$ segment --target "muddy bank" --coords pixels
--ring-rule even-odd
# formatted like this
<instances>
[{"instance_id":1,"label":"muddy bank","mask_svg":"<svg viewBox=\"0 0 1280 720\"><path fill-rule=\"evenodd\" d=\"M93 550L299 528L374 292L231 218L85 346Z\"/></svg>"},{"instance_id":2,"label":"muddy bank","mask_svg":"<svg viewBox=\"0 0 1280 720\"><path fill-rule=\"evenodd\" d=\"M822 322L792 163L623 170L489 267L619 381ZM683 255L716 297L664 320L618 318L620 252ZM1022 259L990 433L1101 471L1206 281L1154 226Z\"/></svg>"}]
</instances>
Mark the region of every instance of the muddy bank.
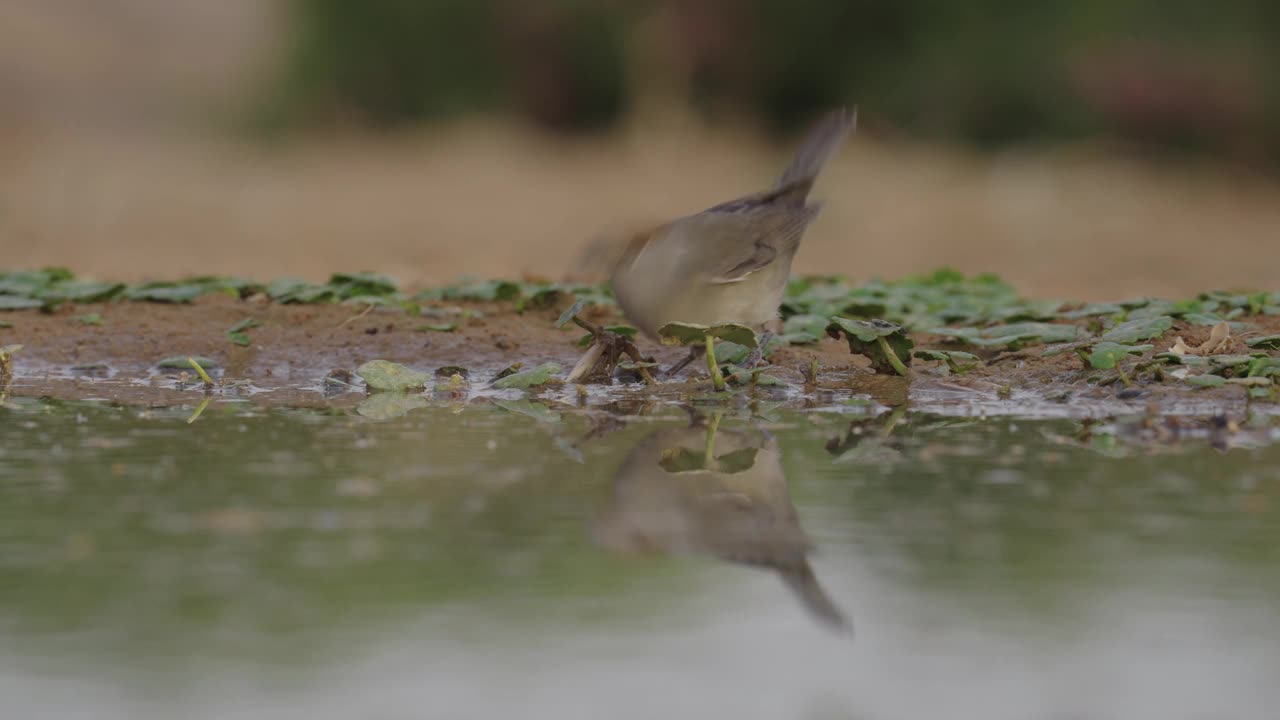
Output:
<instances>
[{"instance_id":1,"label":"muddy bank","mask_svg":"<svg viewBox=\"0 0 1280 720\"><path fill-rule=\"evenodd\" d=\"M21 344L8 393L16 397L91 398L156 407L199 402L205 392L193 372L156 367L164 358L202 357L212 359L219 384L213 402L247 402L266 406L351 408L365 397L358 377L351 387L325 383L326 375L351 371L370 360L385 359L427 372L448 366L467 367L471 387L448 398L452 403L521 394L517 391L492 391L487 381L514 361L529 367L552 361L567 371L581 355L581 329L553 327L561 307L518 310L512 302L429 303L417 317L395 307L360 308L344 305L286 305L210 294L190 304L116 303L65 305L55 312L21 311L0 314L0 345ZM851 355L845 341L823 338L818 343L780 348L770 358L778 385L758 388L754 395L742 388L728 403L768 402L801 408L864 411L867 406L889 408L909 405L914 410L962 415L1021 415L1087 417L1154 411L1171 414L1243 414L1250 403L1248 386L1231 384L1205 390L1137 373L1128 385L1100 373L1069 352L1045 358L1040 344L1015 351L969 348L982 360L961 374L951 373L944 362L916 360L907 379L873 373L865 357ZM704 370L699 369L654 388L626 380L580 393L576 388L554 385L531 391L534 398L555 405L697 401L710 396ZM1179 321L1154 342L1156 352L1167 350L1177 336L1194 345L1207 339L1211 328ZM641 349L667 367L683 356L684 350L641 341ZM1280 333L1280 316L1251 317L1254 335ZM936 336L913 334L917 348L961 347ZM603 325L620 320L611 306L594 306L588 316ZM1254 397L1250 409L1268 415L1276 404ZM250 320L238 342L228 332ZM815 359L819 370L816 380L806 376Z\"/></svg>"}]
</instances>

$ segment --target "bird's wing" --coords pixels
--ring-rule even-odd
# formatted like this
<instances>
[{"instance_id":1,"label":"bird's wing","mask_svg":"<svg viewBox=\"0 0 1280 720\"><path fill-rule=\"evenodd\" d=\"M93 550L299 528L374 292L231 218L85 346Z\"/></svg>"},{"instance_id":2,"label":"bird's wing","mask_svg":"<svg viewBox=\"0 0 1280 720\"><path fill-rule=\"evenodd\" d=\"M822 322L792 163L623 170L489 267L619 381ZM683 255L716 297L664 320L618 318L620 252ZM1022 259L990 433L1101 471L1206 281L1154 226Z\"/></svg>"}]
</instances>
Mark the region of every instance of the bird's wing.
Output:
<instances>
[{"instance_id":1,"label":"bird's wing","mask_svg":"<svg viewBox=\"0 0 1280 720\"><path fill-rule=\"evenodd\" d=\"M770 265L781 255L785 256L795 252L805 228L817 214L820 206L795 207L773 204L753 205L738 210L716 211L708 210L672 223L693 237L700 238L697 250L700 274L712 283L729 283L742 281L752 273Z\"/></svg>"},{"instance_id":2,"label":"bird's wing","mask_svg":"<svg viewBox=\"0 0 1280 720\"><path fill-rule=\"evenodd\" d=\"M779 185L771 189L733 199L708 208L702 213L722 213L745 214L756 212L761 208L773 205L803 206L816 178L811 177Z\"/></svg>"}]
</instances>

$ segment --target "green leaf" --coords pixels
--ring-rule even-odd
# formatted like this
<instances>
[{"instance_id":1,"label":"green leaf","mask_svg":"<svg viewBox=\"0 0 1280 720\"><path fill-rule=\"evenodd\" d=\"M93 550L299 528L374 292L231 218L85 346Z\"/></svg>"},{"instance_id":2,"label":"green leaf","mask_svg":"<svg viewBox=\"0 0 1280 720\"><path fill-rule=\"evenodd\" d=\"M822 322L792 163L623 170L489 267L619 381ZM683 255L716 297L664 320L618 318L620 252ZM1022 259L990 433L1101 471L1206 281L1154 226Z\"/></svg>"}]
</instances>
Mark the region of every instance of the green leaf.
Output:
<instances>
[{"instance_id":1,"label":"green leaf","mask_svg":"<svg viewBox=\"0 0 1280 720\"><path fill-rule=\"evenodd\" d=\"M0 295L0 311L9 310L37 309L42 307L44 303L42 301L32 298L13 295Z\"/></svg>"},{"instance_id":2,"label":"green leaf","mask_svg":"<svg viewBox=\"0 0 1280 720\"><path fill-rule=\"evenodd\" d=\"M1217 369L1223 369L1235 367L1245 366L1251 363L1254 359L1252 355L1237 354L1235 355L1216 355L1205 358L1211 366Z\"/></svg>"},{"instance_id":3,"label":"green leaf","mask_svg":"<svg viewBox=\"0 0 1280 720\"><path fill-rule=\"evenodd\" d=\"M357 375L364 379L369 390L374 391L399 391L422 390L432 378L432 374L414 370L405 366L385 360L374 360L365 363L356 370Z\"/></svg>"},{"instance_id":4,"label":"green leaf","mask_svg":"<svg viewBox=\"0 0 1280 720\"><path fill-rule=\"evenodd\" d=\"M906 335L902 327L882 320L851 320L839 317L831 317L827 332L833 337L838 337L843 332L850 348L851 353L868 357L876 371L882 373L894 372L905 376L911 361L911 353L914 343Z\"/></svg>"},{"instance_id":5,"label":"green leaf","mask_svg":"<svg viewBox=\"0 0 1280 720\"><path fill-rule=\"evenodd\" d=\"M304 304L335 301L337 297L335 290L329 286L314 284L298 278L282 278L272 282L267 286L266 291L269 297L276 302L283 303L297 303Z\"/></svg>"},{"instance_id":6,"label":"green leaf","mask_svg":"<svg viewBox=\"0 0 1280 720\"><path fill-rule=\"evenodd\" d=\"M412 411L427 407L429 403L425 398L417 394L386 392L370 394L356 407L356 411L360 416L375 420L387 420L403 416Z\"/></svg>"},{"instance_id":7,"label":"green leaf","mask_svg":"<svg viewBox=\"0 0 1280 720\"><path fill-rule=\"evenodd\" d=\"M188 303L209 292L209 288L203 285L194 283L180 284L164 282L160 283L150 283L126 290L123 295L127 300L169 303Z\"/></svg>"},{"instance_id":8,"label":"green leaf","mask_svg":"<svg viewBox=\"0 0 1280 720\"><path fill-rule=\"evenodd\" d=\"M1272 385L1272 381L1270 377L1255 376L1251 377L1237 377L1225 379L1227 384L1242 385L1248 387L1268 387Z\"/></svg>"},{"instance_id":9,"label":"green leaf","mask_svg":"<svg viewBox=\"0 0 1280 720\"><path fill-rule=\"evenodd\" d=\"M1154 317L1134 319L1120 324L1103 334L1100 340L1123 344L1144 340L1158 338L1173 327L1173 318L1167 315L1162 315Z\"/></svg>"},{"instance_id":10,"label":"green leaf","mask_svg":"<svg viewBox=\"0 0 1280 720\"><path fill-rule=\"evenodd\" d=\"M1140 355L1145 352L1154 350L1154 345L1127 345L1106 341L1097 344L1089 356L1091 366L1096 369L1112 369L1126 356L1132 354Z\"/></svg>"},{"instance_id":11,"label":"green leaf","mask_svg":"<svg viewBox=\"0 0 1280 720\"><path fill-rule=\"evenodd\" d=\"M1194 387L1201 388L1209 388L1220 387L1226 384L1226 379L1219 375L1207 374L1190 376L1185 379L1186 383Z\"/></svg>"},{"instance_id":12,"label":"green leaf","mask_svg":"<svg viewBox=\"0 0 1280 720\"><path fill-rule=\"evenodd\" d=\"M758 339L754 330L746 326L732 323L710 326L688 323L669 323L658 329L662 344L670 345L702 344L707 336L729 341L750 348L758 347Z\"/></svg>"},{"instance_id":13,"label":"green leaf","mask_svg":"<svg viewBox=\"0 0 1280 720\"><path fill-rule=\"evenodd\" d=\"M562 366L553 362L548 362L531 369L518 372L502 377L494 382L493 387L502 389L517 388L522 389L542 385L548 383L556 373L560 372Z\"/></svg>"},{"instance_id":14,"label":"green leaf","mask_svg":"<svg viewBox=\"0 0 1280 720\"><path fill-rule=\"evenodd\" d=\"M439 294L442 299L457 300L486 301L498 301L513 300L521 296L521 288L517 283L506 281L488 280L490 281L473 281L458 285L441 289Z\"/></svg>"},{"instance_id":15,"label":"green leaf","mask_svg":"<svg viewBox=\"0 0 1280 720\"><path fill-rule=\"evenodd\" d=\"M970 344L984 347L1013 345L1029 342L1037 342L1048 344L1069 342L1079 339L1084 332L1076 325L1036 322L1024 322L983 328L938 328L930 330L931 334L954 338Z\"/></svg>"},{"instance_id":16,"label":"green leaf","mask_svg":"<svg viewBox=\"0 0 1280 720\"><path fill-rule=\"evenodd\" d=\"M240 346L249 346L251 343L251 339L244 331L259 326L258 321L251 317L245 318L238 322L226 331L226 335L229 341Z\"/></svg>"},{"instance_id":17,"label":"green leaf","mask_svg":"<svg viewBox=\"0 0 1280 720\"><path fill-rule=\"evenodd\" d=\"M78 316L71 318L72 322L88 326L98 326L102 325L102 316L98 313L89 313L87 314Z\"/></svg>"},{"instance_id":18,"label":"green leaf","mask_svg":"<svg viewBox=\"0 0 1280 720\"><path fill-rule=\"evenodd\" d=\"M763 373L770 370L773 366L763 365L752 368L743 368L735 364L728 364L726 368L725 379L730 382L742 385L749 385L752 381L752 376L756 376L754 383L758 386L777 386L785 384L780 379Z\"/></svg>"},{"instance_id":19,"label":"green leaf","mask_svg":"<svg viewBox=\"0 0 1280 720\"><path fill-rule=\"evenodd\" d=\"M1280 358L1274 357L1255 357L1249 364L1248 376L1275 377L1280 377Z\"/></svg>"},{"instance_id":20,"label":"green leaf","mask_svg":"<svg viewBox=\"0 0 1280 720\"><path fill-rule=\"evenodd\" d=\"M1192 325L1208 326L1212 326L1224 321L1225 319L1214 313L1206 313L1195 312L1183 314L1182 318L1184 321Z\"/></svg>"},{"instance_id":21,"label":"green leaf","mask_svg":"<svg viewBox=\"0 0 1280 720\"><path fill-rule=\"evenodd\" d=\"M784 322L780 338L789 345L800 345L818 343L826 333L826 327L829 323L828 318L820 315L802 314L787 318Z\"/></svg>"},{"instance_id":22,"label":"green leaf","mask_svg":"<svg viewBox=\"0 0 1280 720\"><path fill-rule=\"evenodd\" d=\"M1247 339L1245 342L1248 347L1270 350L1280 350L1280 335L1270 335Z\"/></svg>"},{"instance_id":23,"label":"green leaf","mask_svg":"<svg viewBox=\"0 0 1280 720\"><path fill-rule=\"evenodd\" d=\"M344 300L360 297L383 297L395 295L398 290L397 282L388 276L367 271L352 273L334 273L327 284L337 298Z\"/></svg>"},{"instance_id":24,"label":"green leaf","mask_svg":"<svg viewBox=\"0 0 1280 720\"><path fill-rule=\"evenodd\" d=\"M1124 312L1125 308L1121 305L1116 303L1090 303L1076 310L1061 313L1059 316L1065 319L1078 319L1108 315L1113 315Z\"/></svg>"},{"instance_id":25,"label":"green leaf","mask_svg":"<svg viewBox=\"0 0 1280 720\"><path fill-rule=\"evenodd\" d=\"M555 328L560 328L571 322L574 317L578 315L586 305L586 301L582 299L577 299L570 308L567 309L560 315L555 324Z\"/></svg>"},{"instance_id":26,"label":"green leaf","mask_svg":"<svg viewBox=\"0 0 1280 720\"><path fill-rule=\"evenodd\" d=\"M561 421L561 415L542 403L526 399L510 400L503 400L494 398L490 400L494 405L508 411L528 416L540 421L552 423Z\"/></svg>"},{"instance_id":27,"label":"green leaf","mask_svg":"<svg viewBox=\"0 0 1280 720\"><path fill-rule=\"evenodd\" d=\"M1209 363L1209 359L1204 357L1192 355L1180 355L1169 352L1163 352L1157 354L1154 358L1177 364L1192 366L1207 366Z\"/></svg>"},{"instance_id":28,"label":"green leaf","mask_svg":"<svg viewBox=\"0 0 1280 720\"><path fill-rule=\"evenodd\" d=\"M979 365L982 361L976 355L962 351L950 351L927 349L914 351L913 357L926 360L942 361L946 363L950 371L955 374L962 374Z\"/></svg>"},{"instance_id":29,"label":"green leaf","mask_svg":"<svg viewBox=\"0 0 1280 720\"><path fill-rule=\"evenodd\" d=\"M716 360L720 365L731 364L739 364L745 361L749 356L752 350L746 346L731 342L721 341L715 346L715 354Z\"/></svg>"},{"instance_id":30,"label":"green leaf","mask_svg":"<svg viewBox=\"0 0 1280 720\"><path fill-rule=\"evenodd\" d=\"M80 280L65 280L54 284L40 291L37 296L47 304L54 304L63 302L84 303L101 302L112 298L123 292L127 287L122 283L116 283Z\"/></svg>"},{"instance_id":31,"label":"green leaf","mask_svg":"<svg viewBox=\"0 0 1280 720\"><path fill-rule=\"evenodd\" d=\"M227 330L228 333L233 333L251 329L260 325L258 321L251 317L242 319Z\"/></svg>"},{"instance_id":32,"label":"green leaf","mask_svg":"<svg viewBox=\"0 0 1280 720\"><path fill-rule=\"evenodd\" d=\"M241 278L197 277L178 282L153 282L125 290L122 295L125 299L136 301L145 301L169 303L188 303L203 295L218 292L237 297L256 288L254 284Z\"/></svg>"},{"instance_id":33,"label":"green leaf","mask_svg":"<svg viewBox=\"0 0 1280 720\"><path fill-rule=\"evenodd\" d=\"M69 281L74 278L69 271L61 268L48 268L43 270L33 271L16 271L0 273L0 295L15 295L29 297L34 297L42 290L55 283Z\"/></svg>"},{"instance_id":34,"label":"green leaf","mask_svg":"<svg viewBox=\"0 0 1280 720\"><path fill-rule=\"evenodd\" d=\"M873 342L880 337L887 337L904 332L902 327L882 320L852 320L838 316L830 318L827 332L837 337L840 331L863 342Z\"/></svg>"}]
</instances>

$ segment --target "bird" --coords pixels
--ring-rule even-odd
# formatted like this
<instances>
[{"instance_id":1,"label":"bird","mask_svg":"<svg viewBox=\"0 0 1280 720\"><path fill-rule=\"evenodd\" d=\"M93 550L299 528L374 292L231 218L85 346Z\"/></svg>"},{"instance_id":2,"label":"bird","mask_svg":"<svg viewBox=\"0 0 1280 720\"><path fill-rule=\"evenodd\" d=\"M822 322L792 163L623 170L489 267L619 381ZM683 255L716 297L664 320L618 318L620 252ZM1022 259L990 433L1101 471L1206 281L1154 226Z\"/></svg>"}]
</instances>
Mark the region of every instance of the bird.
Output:
<instances>
[{"instance_id":1,"label":"bird","mask_svg":"<svg viewBox=\"0 0 1280 720\"><path fill-rule=\"evenodd\" d=\"M806 229L818 215L823 203L809 201L810 192L820 172L856 125L856 110L841 109L829 113L816 124L776 183L769 189L717 204L696 214L680 217L629 237L616 253L610 275L613 292L624 317L649 339L659 340L659 329L670 322L709 325L732 323L765 330L777 318L794 258ZM695 345L686 359L667 372L673 374L698 357L704 348Z\"/></svg>"},{"instance_id":2,"label":"bird","mask_svg":"<svg viewBox=\"0 0 1280 720\"><path fill-rule=\"evenodd\" d=\"M801 526L790 497L777 441L769 433L719 428L719 418L713 415L711 422L696 416L687 427L657 429L639 441L614 473L611 496L594 520L593 535L600 547L619 553L687 554L712 556L731 563L773 570L813 617L824 626L843 632L851 628L849 621L821 586L808 559L813 545Z\"/></svg>"}]
</instances>

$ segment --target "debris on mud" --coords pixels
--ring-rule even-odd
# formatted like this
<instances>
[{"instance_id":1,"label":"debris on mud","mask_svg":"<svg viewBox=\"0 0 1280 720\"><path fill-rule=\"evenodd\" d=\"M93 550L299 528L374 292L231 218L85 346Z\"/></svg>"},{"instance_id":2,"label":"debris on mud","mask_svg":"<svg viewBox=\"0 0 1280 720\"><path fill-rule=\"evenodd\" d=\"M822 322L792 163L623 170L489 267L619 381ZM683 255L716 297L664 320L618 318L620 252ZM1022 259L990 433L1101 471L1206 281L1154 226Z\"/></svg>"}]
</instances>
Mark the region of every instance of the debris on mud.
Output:
<instances>
[{"instance_id":1,"label":"debris on mud","mask_svg":"<svg viewBox=\"0 0 1280 720\"><path fill-rule=\"evenodd\" d=\"M555 323L557 329L571 322L588 331L588 335L585 339L587 349L571 370L565 382L570 383L610 383L624 355L632 360L625 369L635 372L648 384L656 383L649 371L655 364L643 358L634 343L635 328L616 326L612 328L603 328L581 317L586 300L580 297L571 307L562 313Z\"/></svg>"},{"instance_id":2,"label":"debris on mud","mask_svg":"<svg viewBox=\"0 0 1280 720\"><path fill-rule=\"evenodd\" d=\"M532 281L475 281L412 292L401 290L392 278L370 273L336 273L326 284L284 279L265 284L234 278L198 278L133 286L77 278L63 269L0 273L0 344L25 346L12 393L125 398L191 391L189 355L227 390L258 402L296 401L310 392L325 403L361 388L351 379L328 372L380 360L405 367L470 368L470 372L412 373L410 387L389 379L385 387L433 392L452 401L482 397L492 388L541 388L541 394L625 392L669 399L694 399L713 385L724 388L713 401L750 402L757 387L770 386L794 403L837 406L866 395L885 377L901 380L891 394L918 403L949 403L978 414L1034 407L1060 413L1108 412L1139 399L1175 407L1275 406L1280 372L1280 292L1207 292L1186 300L1141 299L1085 304L1023 298L998 278L945 271L891 282L850 283L838 277L800 278L791 283L783 303L781 332L764 345L748 328L672 328L675 343L692 343L699 355L713 339L711 364L692 381L655 378L653 370L682 360L676 349L647 343L625 324L604 287ZM592 383L590 390L559 389L567 365L569 384ZM405 316L435 325L425 342L419 326ZM70 320L93 316L112 330ZM586 335L564 332L571 324L585 329ZM493 380L472 386L480 374Z\"/></svg>"}]
</instances>

